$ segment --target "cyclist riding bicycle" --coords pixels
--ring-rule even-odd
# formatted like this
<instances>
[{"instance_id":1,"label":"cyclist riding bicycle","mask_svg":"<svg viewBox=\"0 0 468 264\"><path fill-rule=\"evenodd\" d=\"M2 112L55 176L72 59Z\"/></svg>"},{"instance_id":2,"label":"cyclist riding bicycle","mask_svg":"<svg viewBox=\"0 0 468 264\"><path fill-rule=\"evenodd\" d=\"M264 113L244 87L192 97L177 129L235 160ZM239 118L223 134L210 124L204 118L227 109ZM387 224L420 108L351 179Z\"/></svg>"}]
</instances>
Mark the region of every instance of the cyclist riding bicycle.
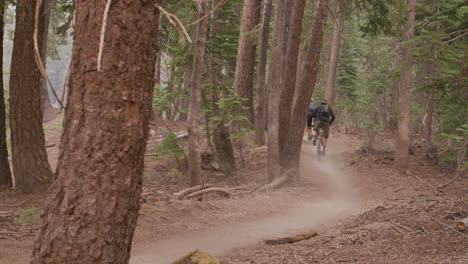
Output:
<instances>
[{"instance_id":1,"label":"cyclist riding bicycle","mask_svg":"<svg viewBox=\"0 0 468 264\"><path fill-rule=\"evenodd\" d=\"M314 118L313 114L315 110L316 107L314 103L313 102L313 98L311 98L308 111L307 120L307 130L308 140L312 140L313 135L312 134L312 129L314 122Z\"/></svg>"},{"instance_id":2,"label":"cyclist riding bicycle","mask_svg":"<svg viewBox=\"0 0 468 264\"><path fill-rule=\"evenodd\" d=\"M325 150L327 145L327 143L329 136L330 125L334 122L335 118L335 115L332 109L328 104L328 101L324 99L321 103L321 105L316 107L313 113L313 117L315 118L314 131L315 131L314 135L313 144L315 147L319 133L319 130L322 128L324 141L323 142L323 154L325 154Z\"/></svg>"}]
</instances>

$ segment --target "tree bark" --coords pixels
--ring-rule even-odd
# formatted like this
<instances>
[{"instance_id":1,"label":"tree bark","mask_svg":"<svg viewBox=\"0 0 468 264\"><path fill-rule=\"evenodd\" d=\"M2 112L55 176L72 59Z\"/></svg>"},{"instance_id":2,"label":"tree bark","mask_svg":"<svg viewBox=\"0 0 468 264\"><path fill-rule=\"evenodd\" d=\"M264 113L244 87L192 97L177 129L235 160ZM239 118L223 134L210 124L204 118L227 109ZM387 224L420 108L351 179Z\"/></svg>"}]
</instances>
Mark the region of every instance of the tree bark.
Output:
<instances>
[{"instance_id":1,"label":"tree bark","mask_svg":"<svg viewBox=\"0 0 468 264\"><path fill-rule=\"evenodd\" d=\"M200 145L199 141L200 135L199 126L200 122L201 92L201 87L204 69L204 59L208 24L206 19L202 19L197 24L196 43L195 41L193 68L191 80L191 88L188 118L189 148L189 169L191 180L191 186L201 185L201 166ZM207 12L207 2L203 0L197 0L198 16L199 19L203 18Z\"/></svg>"},{"instance_id":2,"label":"tree bark","mask_svg":"<svg viewBox=\"0 0 468 264\"><path fill-rule=\"evenodd\" d=\"M403 45L402 66L400 77L400 87L398 105L399 103L398 126L398 133L396 145L395 160L395 165L400 168L404 168L408 166L409 150L410 137L409 133L410 119L410 104L411 90L413 75L413 60L412 56L413 44L411 43L414 33L416 6L416 0L407 0L407 11L408 19L405 30L405 44Z\"/></svg>"},{"instance_id":3,"label":"tree bark","mask_svg":"<svg viewBox=\"0 0 468 264\"><path fill-rule=\"evenodd\" d=\"M335 27L332 40L331 47L330 57L327 75L325 86L325 98L331 106L333 104L335 87L336 81L336 76L337 68L339 57L340 43L342 27L342 4L341 0L337 0L337 6L335 20Z\"/></svg>"},{"instance_id":4,"label":"tree bark","mask_svg":"<svg viewBox=\"0 0 468 264\"><path fill-rule=\"evenodd\" d=\"M3 75L4 74L0 74L0 187L12 187L12 182L11 173L8 159L8 155L6 133L6 122L5 103L4 92L3 79ZM0 1L0 39L1 43L0 58L1 63L3 60L3 50L4 28L4 23L5 5L6 7L5 1ZM3 73L3 62L0 66L1 72Z\"/></svg>"},{"instance_id":5,"label":"tree bark","mask_svg":"<svg viewBox=\"0 0 468 264\"><path fill-rule=\"evenodd\" d=\"M255 114L255 124L257 129L256 136L256 141L258 145L265 145L266 143L265 135L266 123L267 92L266 89L266 69L268 53L269 43L270 25L272 13L273 1L271 0L264 0L263 10L262 27L260 43L257 77L256 109Z\"/></svg>"},{"instance_id":6,"label":"tree bark","mask_svg":"<svg viewBox=\"0 0 468 264\"><path fill-rule=\"evenodd\" d=\"M43 117L41 99L41 92L43 88L43 81L34 58L34 53L33 36L34 32L36 0L19 0L16 9L16 23L12 56L10 83L10 109L12 152L13 169L16 188L24 192L45 191L48 187L52 179L52 171L47 158L47 154L45 146L45 138L42 125ZM39 30L38 41L40 51L45 44L44 30ZM42 15L39 19L39 29L44 29L44 20ZM41 6L40 14L44 14L45 6ZM42 53L42 59L44 62L46 54Z\"/></svg>"},{"instance_id":7,"label":"tree bark","mask_svg":"<svg viewBox=\"0 0 468 264\"><path fill-rule=\"evenodd\" d=\"M280 175L280 157L279 134L279 100L282 86L281 79L276 77L281 76L282 67L284 62L283 51L283 42L284 29L283 31L284 9L285 5L283 0L277 0L276 5L273 38L273 44L268 79L269 92L268 97L268 177L271 182Z\"/></svg>"},{"instance_id":8,"label":"tree bark","mask_svg":"<svg viewBox=\"0 0 468 264\"><path fill-rule=\"evenodd\" d=\"M42 224L35 242L31 263L129 263L132 239L138 216L142 186L142 175L154 83L155 62L158 50L158 12L153 1L113 1L108 14L102 63L102 71L97 71L96 63L106 0L95 1L76 0L76 17L70 86L69 103L65 116L64 127L56 176L48 197L42 218Z\"/></svg>"},{"instance_id":9,"label":"tree bark","mask_svg":"<svg viewBox=\"0 0 468 264\"><path fill-rule=\"evenodd\" d=\"M320 56L322 48L324 31L326 20L328 13L328 0L319 0L312 25L309 34L309 46L307 50L302 68L301 67L300 78L297 84L295 94L296 98L295 98L292 110L289 134L287 146L284 151L284 171L296 170L294 175L299 175L299 164L302 139L304 128L304 124L307 116L309 100L313 92L317 78Z\"/></svg>"},{"instance_id":10,"label":"tree bark","mask_svg":"<svg viewBox=\"0 0 468 264\"><path fill-rule=\"evenodd\" d=\"M192 73L192 64L191 66L190 64L185 66L184 78L183 87L183 94L181 100L181 105L179 121L185 122L188 121L188 107L189 103L190 85Z\"/></svg>"},{"instance_id":11,"label":"tree bark","mask_svg":"<svg viewBox=\"0 0 468 264\"><path fill-rule=\"evenodd\" d=\"M300 41L302 30L303 20L306 1L304 0L293 0L291 14L283 18L290 21L285 26L289 28L285 36L286 40L285 59L284 69L281 76L282 82L279 105L279 134L280 156L280 160L284 162L283 156L289 134L292 107L296 82L297 71L298 67L298 59L300 48Z\"/></svg>"},{"instance_id":12,"label":"tree bark","mask_svg":"<svg viewBox=\"0 0 468 264\"><path fill-rule=\"evenodd\" d=\"M244 100L242 105L246 108L245 112L250 122L254 124L253 90L254 80L255 58L256 49L255 32L254 28L258 25L260 17L260 10L261 0L244 0L244 4L243 9L240 28L240 33L238 50L235 74L234 83L235 94L240 98Z\"/></svg>"}]
</instances>

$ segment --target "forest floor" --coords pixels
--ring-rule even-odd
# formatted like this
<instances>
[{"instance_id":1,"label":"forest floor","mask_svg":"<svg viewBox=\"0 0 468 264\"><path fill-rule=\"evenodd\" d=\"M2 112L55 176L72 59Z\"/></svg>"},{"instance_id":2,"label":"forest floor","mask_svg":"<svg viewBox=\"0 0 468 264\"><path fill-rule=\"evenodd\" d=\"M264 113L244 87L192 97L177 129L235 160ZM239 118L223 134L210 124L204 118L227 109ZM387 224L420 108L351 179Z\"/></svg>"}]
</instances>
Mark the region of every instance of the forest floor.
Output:
<instances>
[{"instance_id":1,"label":"forest floor","mask_svg":"<svg viewBox=\"0 0 468 264\"><path fill-rule=\"evenodd\" d=\"M299 180L279 190L263 192L250 191L266 182L266 147L246 147L243 167L239 162L238 176L227 179L220 172L205 170L204 181L227 189L234 194L230 199L216 194L205 195L202 200L175 199L173 194L187 187L188 181L181 168L185 165L168 162L154 156L154 148L164 131L155 130L149 142L144 176L143 203L134 239L131 263L138 264L160 263L165 264L196 249L200 249L218 257L222 263L428 263L468 263L468 230L461 234L451 229L454 221L468 216L468 180L462 178L439 192L437 187L450 180L453 174L430 166L424 157L422 148L416 143L408 170L398 170L393 167L393 153L383 148L371 153L361 151L366 137L356 134L333 134L325 161L317 162L314 150L310 142L304 142L302 160L302 176ZM0 263L27 263L39 222L40 212L45 194L27 195L5 190L0 192ZM57 158L61 127L58 122L51 122L45 126L50 162L54 168ZM292 244L280 245L266 245L263 240L312 232L319 232L316 237ZM381 146L392 146L389 135L382 135L378 140ZM163 127L175 131L183 131L183 125L168 123Z\"/></svg>"}]
</instances>

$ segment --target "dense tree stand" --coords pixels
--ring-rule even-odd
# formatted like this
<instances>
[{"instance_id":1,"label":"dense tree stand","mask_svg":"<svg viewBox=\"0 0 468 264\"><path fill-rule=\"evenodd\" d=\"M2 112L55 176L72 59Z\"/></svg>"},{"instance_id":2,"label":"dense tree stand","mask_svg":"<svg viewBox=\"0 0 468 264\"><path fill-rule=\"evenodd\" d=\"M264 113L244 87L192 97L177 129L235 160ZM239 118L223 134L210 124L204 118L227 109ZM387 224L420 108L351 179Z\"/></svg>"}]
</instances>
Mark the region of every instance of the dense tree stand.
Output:
<instances>
[{"instance_id":1,"label":"dense tree stand","mask_svg":"<svg viewBox=\"0 0 468 264\"><path fill-rule=\"evenodd\" d=\"M157 37L159 25L159 15L153 1L113 1L107 15L105 11L106 1L90 1L78 0L76 6L75 39L71 65L70 90L59 157L56 179L51 187L42 219L43 223L35 242L31 263L129 263L131 244L140 206L144 154L146 143L153 91L155 64L158 51ZM102 71L97 69L98 51L102 47ZM107 16L107 25L102 21ZM105 33L100 30L102 23ZM100 44L101 36L105 36Z\"/></svg>"}]
</instances>

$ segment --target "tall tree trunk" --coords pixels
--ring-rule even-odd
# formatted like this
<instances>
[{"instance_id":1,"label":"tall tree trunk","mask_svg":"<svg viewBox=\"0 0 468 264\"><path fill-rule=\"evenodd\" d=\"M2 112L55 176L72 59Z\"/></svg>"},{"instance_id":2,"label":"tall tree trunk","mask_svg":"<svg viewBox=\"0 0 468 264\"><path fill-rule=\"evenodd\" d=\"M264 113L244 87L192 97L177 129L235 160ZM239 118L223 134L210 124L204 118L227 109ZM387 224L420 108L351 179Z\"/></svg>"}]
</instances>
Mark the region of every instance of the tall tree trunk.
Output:
<instances>
[{"instance_id":1,"label":"tall tree trunk","mask_svg":"<svg viewBox=\"0 0 468 264\"><path fill-rule=\"evenodd\" d=\"M402 66L400 77L399 105L398 126L398 132L396 146L395 159L397 167L403 168L408 166L410 135L410 104L411 90L413 75L413 59L412 55L413 45L411 42L413 38L415 24L416 0L407 0L407 11L408 19L405 30L405 44L403 45Z\"/></svg>"},{"instance_id":2,"label":"tall tree trunk","mask_svg":"<svg viewBox=\"0 0 468 264\"><path fill-rule=\"evenodd\" d=\"M336 2L337 6L335 20L335 27L332 40L331 47L330 57L328 69L325 86L325 97L329 102L330 106L333 103L335 87L336 79L336 75L339 56L340 44L341 35L342 27L342 0L337 0Z\"/></svg>"},{"instance_id":3,"label":"tall tree trunk","mask_svg":"<svg viewBox=\"0 0 468 264\"><path fill-rule=\"evenodd\" d=\"M189 168L191 180L191 185L193 186L201 184L201 166L200 145L199 141L200 135L199 126L200 122L201 92L201 87L203 78L204 66L204 59L208 24L206 19L201 19L207 14L207 2L203 0L198 0L197 3L198 13L198 17L200 20L197 25L196 42L195 41L193 68L191 80L191 89L188 119L189 149Z\"/></svg>"},{"instance_id":4,"label":"tall tree trunk","mask_svg":"<svg viewBox=\"0 0 468 264\"><path fill-rule=\"evenodd\" d=\"M281 76L284 62L283 51L283 42L284 29L283 31L284 9L285 5L284 0L277 0L276 4L274 26L272 51L268 77L269 94L268 95L268 177L270 181L276 178L280 175L280 157L279 134L279 100L282 86L280 77L278 81L278 76Z\"/></svg>"},{"instance_id":5,"label":"tall tree trunk","mask_svg":"<svg viewBox=\"0 0 468 264\"><path fill-rule=\"evenodd\" d=\"M94 1L76 0L76 18L69 100L69 106L66 111L56 177L50 191L42 219L42 224L35 242L31 263L129 263L131 245L140 206L140 196L142 188L142 175L154 83L154 74L158 45L158 13L153 1L113 1L108 14L102 63L102 72L97 71L95 62L97 56L106 0Z\"/></svg>"},{"instance_id":6,"label":"tall tree trunk","mask_svg":"<svg viewBox=\"0 0 468 264\"><path fill-rule=\"evenodd\" d=\"M3 63L0 67L2 74L0 74L0 187L12 187L12 182L11 173L8 159L8 155L6 135L6 120L4 91L3 82ZM0 62L3 62L3 49L4 29L4 23L5 5L6 7L5 1L0 1L0 39L1 43L0 58Z\"/></svg>"},{"instance_id":7,"label":"tall tree trunk","mask_svg":"<svg viewBox=\"0 0 468 264\"><path fill-rule=\"evenodd\" d=\"M326 20L328 13L328 0L319 0L312 25L309 34L309 45L305 56L304 63L301 69L299 80L296 87L294 104L292 109L290 125L289 136L287 139L287 147L284 151L284 163L287 170L292 169L298 174L301 146L305 121L307 117L309 100L313 92L317 78L320 56L322 48L324 31Z\"/></svg>"},{"instance_id":8,"label":"tall tree trunk","mask_svg":"<svg viewBox=\"0 0 468 264\"><path fill-rule=\"evenodd\" d=\"M48 162L45 144L45 138L42 124L43 116L41 106L41 92L43 88L43 81L34 58L34 53L33 36L34 32L36 0L19 0L16 9L16 23L12 56L10 83L10 112L13 168L15 180L15 187L24 192L45 191L49 185L52 179L52 173L51 168ZM39 50L43 50L44 40L43 34L45 33L43 16L39 16L39 27L38 38ZM46 9L42 5L40 14L44 14ZM47 54L41 54L43 62L46 55Z\"/></svg>"},{"instance_id":9,"label":"tall tree trunk","mask_svg":"<svg viewBox=\"0 0 468 264\"><path fill-rule=\"evenodd\" d=\"M284 20L289 20L287 25L288 29L285 36L286 40L285 59L284 69L281 76L282 82L281 92L279 106L280 106L279 113L279 134L280 156L281 161L285 160L283 156L289 134L292 106L294 97L298 64L298 59L300 48L300 41L302 30L303 20L306 1L304 0L293 0L291 13L289 16L285 15Z\"/></svg>"},{"instance_id":10,"label":"tall tree trunk","mask_svg":"<svg viewBox=\"0 0 468 264\"><path fill-rule=\"evenodd\" d=\"M260 43L259 56L257 79L256 107L255 116L255 124L257 129L256 136L256 141L258 145L265 145L266 141L265 137L266 119L266 104L267 100L266 81L266 69L268 53L269 41L270 25L272 13L272 6L273 0L264 0L263 8L262 27Z\"/></svg>"},{"instance_id":11,"label":"tall tree trunk","mask_svg":"<svg viewBox=\"0 0 468 264\"><path fill-rule=\"evenodd\" d=\"M254 121L253 92L255 62L256 44L255 37L256 37L254 28L258 25L260 17L261 6L261 0L244 0L244 4L241 21L239 42L235 75L234 82L235 94L239 97L245 100L243 104L246 109L246 114L249 120L253 125Z\"/></svg>"}]
</instances>

